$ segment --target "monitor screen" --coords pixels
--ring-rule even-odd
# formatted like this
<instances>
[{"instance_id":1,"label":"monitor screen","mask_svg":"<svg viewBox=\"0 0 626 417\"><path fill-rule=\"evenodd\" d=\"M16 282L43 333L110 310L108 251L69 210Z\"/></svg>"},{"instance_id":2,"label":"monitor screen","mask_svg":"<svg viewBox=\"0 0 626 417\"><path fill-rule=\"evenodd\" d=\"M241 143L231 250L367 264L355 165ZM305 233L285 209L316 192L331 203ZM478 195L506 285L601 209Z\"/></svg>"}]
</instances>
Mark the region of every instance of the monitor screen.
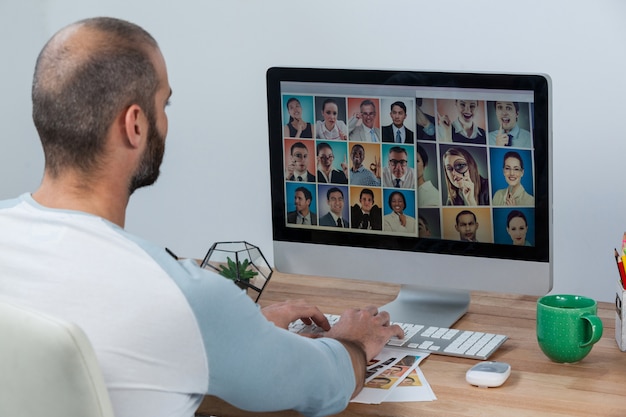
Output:
<instances>
[{"instance_id":1,"label":"monitor screen","mask_svg":"<svg viewBox=\"0 0 626 417\"><path fill-rule=\"evenodd\" d=\"M392 282L423 289L448 292L476 290L544 294L552 288L550 79L545 75L295 68L270 68L267 74L272 213L275 266L279 271Z\"/></svg>"}]
</instances>

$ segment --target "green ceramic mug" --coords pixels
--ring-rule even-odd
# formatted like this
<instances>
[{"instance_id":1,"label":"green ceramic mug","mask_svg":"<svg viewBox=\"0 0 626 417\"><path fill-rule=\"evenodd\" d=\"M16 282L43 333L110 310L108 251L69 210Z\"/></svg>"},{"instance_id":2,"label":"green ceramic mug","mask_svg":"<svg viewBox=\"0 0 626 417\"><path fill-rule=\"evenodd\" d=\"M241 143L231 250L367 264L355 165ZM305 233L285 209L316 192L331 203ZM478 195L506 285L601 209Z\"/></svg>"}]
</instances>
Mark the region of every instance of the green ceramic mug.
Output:
<instances>
[{"instance_id":1,"label":"green ceramic mug","mask_svg":"<svg viewBox=\"0 0 626 417\"><path fill-rule=\"evenodd\" d=\"M537 303L537 337L540 348L549 359L561 363L570 363L582 360L591 350L594 344L601 338L603 331L602 321L597 316L597 304L595 300L586 297L575 295L548 295L539 299Z\"/></svg>"}]
</instances>

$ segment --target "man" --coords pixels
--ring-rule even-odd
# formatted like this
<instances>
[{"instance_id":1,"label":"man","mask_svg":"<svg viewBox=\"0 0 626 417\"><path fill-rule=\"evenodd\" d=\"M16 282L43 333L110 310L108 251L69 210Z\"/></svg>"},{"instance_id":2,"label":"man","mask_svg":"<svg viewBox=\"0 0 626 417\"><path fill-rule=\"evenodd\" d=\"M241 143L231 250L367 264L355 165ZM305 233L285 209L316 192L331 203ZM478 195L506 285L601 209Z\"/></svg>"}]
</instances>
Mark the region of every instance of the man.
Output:
<instances>
[{"instance_id":1,"label":"man","mask_svg":"<svg viewBox=\"0 0 626 417\"><path fill-rule=\"evenodd\" d=\"M475 215L472 211L468 210L462 210L457 214L455 228L458 233L459 231L459 239L462 241L477 242L476 233L479 226Z\"/></svg>"},{"instance_id":2,"label":"man","mask_svg":"<svg viewBox=\"0 0 626 417\"><path fill-rule=\"evenodd\" d=\"M321 142L317 144L317 181L321 183L327 183L346 184L348 183L347 176L348 167L345 161L341 163L342 170L339 170L333 167L334 158L334 154L331 146L325 142Z\"/></svg>"},{"instance_id":3,"label":"man","mask_svg":"<svg viewBox=\"0 0 626 417\"><path fill-rule=\"evenodd\" d=\"M524 148L531 148L531 136L528 130L520 128L518 124L519 112L519 102L497 101L494 104L497 119L500 129L489 132L489 144L497 146L510 146Z\"/></svg>"},{"instance_id":4,"label":"man","mask_svg":"<svg viewBox=\"0 0 626 417\"><path fill-rule=\"evenodd\" d=\"M351 220L352 228L367 230L382 230L382 211L380 207L375 204L374 194L372 190L367 188L361 190L359 198L360 205L356 204L351 207Z\"/></svg>"},{"instance_id":5,"label":"man","mask_svg":"<svg viewBox=\"0 0 626 417\"><path fill-rule=\"evenodd\" d=\"M392 102L390 115L392 119L392 124L382 127L382 136L383 142L405 143L410 144L414 143L414 132L404 126L404 122L407 116L407 109L405 103L401 101L397 101L393 103Z\"/></svg>"},{"instance_id":6,"label":"man","mask_svg":"<svg viewBox=\"0 0 626 417\"><path fill-rule=\"evenodd\" d=\"M440 140L446 142L468 143L479 144L485 144L486 140L485 130L477 125L475 118L476 112L478 108L478 100L467 100L459 99L455 101L455 107L457 111L457 116L452 122L448 115L438 115L439 133Z\"/></svg>"},{"instance_id":7,"label":"man","mask_svg":"<svg viewBox=\"0 0 626 417\"><path fill-rule=\"evenodd\" d=\"M216 395L241 408L266 411L293 408L311 416L338 413L361 387L366 364L391 336L403 334L397 327L388 325L389 315L372 307L347 311L332 330L318 308L301 302L287 302L266 308L262 311L230 281L199 267L194 260L177 261L162 248L124 231L126 209L132 192L157 181L168 125L165 109L171 94L165 61L155 40L140 27L118 19L96 18L74 23L55 34L37 58L32 90L33 118L45 153L45 170L39 189L0 203L0 298L40 310L77 324L83 329L93 345L108 388L116 417L151 416L191 417L206 394ZM283 330L298 316L316 322L328 331L324 339L308 339ZM297 369L305 376L296 380L275 375L278 369Z\"/></svg>"},{"instance_id":8,"label":"man","mask_svg":"<svg viewBox=\"0 0 626 417\"><path fill-rule=\"evenodd\" d=\"M415 188L414 170L408 166L408 155L405 148L398 146L394 146L389 149L388 156L388 166L383 168L383 184L385 187L406 188Z\"/></svg>"},{"instance_id":9,"label":"man","mask_svg":"<svg viewBox=\"0 0 626 417\"><path fill-rule=\"evenodd\" d=\"M348 122L349 136L349 141L374 142L381 142L380 130L374 125L377 117L377 112L375 103L369 99L365 99L360 104L360 111L353 115Z\"/></svg>"},{"instance_id":10,"label":"man","mask_svg":"<svg viewBox=\"0 0 626 417\"><path fill-rule=\"evenodd\" d=\"M312 173L308 172L307 165L308 167L308 154L309 154L307 146L301 142L296 142L291 146L290 151L291 159L287 167L287 174L286 176L289 181L298 181L315 182L316 178Z\"/></svg>"},{"instance_id":11,"label":"man","mask_svg":"<svg viewBox=\"0 0 626 417\"><path fill-rule=\"evenodd\" d=\"M287 213L287 222L289 223L307 225L317 225L317 218L316 213L310 211L310 207L312 200L312 194L310 190L305 187L299 187L295 189L294 200L296 210Z\"/></svg>"},{"instance_id":12,"label":"man","mask_svg":"<svg viewBox=\"0 0 626 417\"><path fill-rule=\"evenodd\" d=\"M325 226L345 228L349 228L350 226L349 221L343 217L344 199L343 191L337 187L333 187L327 190L327 201L330 211L325 215L321 217L319 222L320 226Z\"/></svg>"},{"instance_id":13,"label":"man","mask_svg":"<svg viewBox=\"0 0 626 417\"><path fill-rule=\"evenodd\" d=\"M352 167L350 170L350 181L351 185L374 186L380 186L381 182L380 177L380 161L375 157L374 165L376 168L377 177L375 173L367 169L362 165L365 158L365 150L363 146L359 144L356 144L352 147L350 155L352 163Z\"/></svg>"}]
</instances>

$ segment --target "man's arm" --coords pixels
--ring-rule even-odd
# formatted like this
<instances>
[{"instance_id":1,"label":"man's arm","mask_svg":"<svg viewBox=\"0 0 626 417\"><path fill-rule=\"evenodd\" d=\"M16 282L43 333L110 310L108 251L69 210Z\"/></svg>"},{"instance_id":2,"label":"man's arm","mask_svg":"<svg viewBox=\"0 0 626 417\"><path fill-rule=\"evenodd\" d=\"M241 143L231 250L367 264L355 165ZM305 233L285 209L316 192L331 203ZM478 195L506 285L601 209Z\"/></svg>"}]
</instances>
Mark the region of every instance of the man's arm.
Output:
<instances>
[{"instance_id":1,"label":"man's arm","mask_svg":"<svg viewBox=\"0 0 626 417\"><path fill-rule=\"evenodd\" d=\"M367 363L368 363L365 351L363 347L355 342L347 340L336 339L341 342L348 352L350 356L355 375L355 388L351 398L353 398L362 390L364 386Z\"/></svg>"},{"instance_id":2,"label":"man's arm","mask_svg":"<svg viewBox=\"0 0 626 417\"><path fill-rule=\"evenodd\" d=\"M380 319L372 321L372 314L364 314L362 319L355 313L349 314L347 320L341 319L337 330L328 332L329 337L313 339L297 335L280 328L266 319L249 297L226 279L189 263L176 263L188 271L179 284L195 316L205 352L208 371L208 380L205 394L216 395L235 406L246 410L262 412L293 409L307 416L323 416L338 413L346 407L351 397L362 388L366 362L362 357L367 358L372 349L371 334L377 334L379 329L362 330L373 324L383 329ZM294 317L293 311L288 318L281 318L285 324ZM386 341L390 336L386 335L379 339ZM382 349L384 341L374 349ZM364 347L363 352L357 347L359 343Z\"/></svg>"},{"instance_id":3,"label":"man's arm","mask_svg":"<svg viewBox=\"0 0 626 417\"><path fill-rule=\"evenodd\" d=\"M379 312L375 306L368 306L362 309L352 309L345 311L335 326L331 328L322 312L316 307L301 300L288 301L265 307L262 311L266 318L278 326L286 329L290 323L298 319L302 319L307 324L314 322L328 332L324 336L339 340L350 355L356 383L352 398L360 392L364 384L367 363L379 353L392 336L403 337L403 330L397 325L391 326L388 312Z\"/></svg>"},{"instance_id":4,"label":"man's arm","mask_svg":"<svg viewBox=\"0 0 626 417\"><path fill-rule=\"evenodd\" d=\"M348 123L348 129L349 133L352 133L359 124L360 118L360 112L358 112L349 118Z\"/></svg>"},{"instance_id":5,"label":"man's arm","mask_svg":"<svg viewBox=\"0 0 626 417\"><path fill-rule=\"evenodd\" d=\"M342 342L350 354L355 374L356 385L354 395L358 394L362 388L364 383L366 366L369 361L379 354L389 339L395 336L401 339L404 335L402 328L397 325L391 325L389 315L386 311L379 312L375 306L368 306L362 309L350 309L345 311L339 320L326 335Z\"/></svg>"}]
</instances>

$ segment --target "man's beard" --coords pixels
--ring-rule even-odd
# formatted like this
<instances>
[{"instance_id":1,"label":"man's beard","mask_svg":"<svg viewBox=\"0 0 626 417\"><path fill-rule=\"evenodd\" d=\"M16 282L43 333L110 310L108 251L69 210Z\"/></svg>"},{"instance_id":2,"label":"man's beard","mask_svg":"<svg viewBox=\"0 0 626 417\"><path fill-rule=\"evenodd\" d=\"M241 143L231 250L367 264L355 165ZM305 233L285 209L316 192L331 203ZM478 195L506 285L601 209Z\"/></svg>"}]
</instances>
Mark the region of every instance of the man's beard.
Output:
<instances>
[{"instance_id":1,"label":"man's beard","mask_svg":"<svg viewBox=\"0 0 626 417\"><path fill-rule=\"evenodd\" d=\"M154 184L158 178L160 173L160 166L163 160L165 144L165 137L160 134L156 126L156 119L152 116L148 116L148 120L149 124L148 129L147 146L142 156L142 158L129 184L129 194L132 194L136 189Z\"/></svg>"}]
</instances>

